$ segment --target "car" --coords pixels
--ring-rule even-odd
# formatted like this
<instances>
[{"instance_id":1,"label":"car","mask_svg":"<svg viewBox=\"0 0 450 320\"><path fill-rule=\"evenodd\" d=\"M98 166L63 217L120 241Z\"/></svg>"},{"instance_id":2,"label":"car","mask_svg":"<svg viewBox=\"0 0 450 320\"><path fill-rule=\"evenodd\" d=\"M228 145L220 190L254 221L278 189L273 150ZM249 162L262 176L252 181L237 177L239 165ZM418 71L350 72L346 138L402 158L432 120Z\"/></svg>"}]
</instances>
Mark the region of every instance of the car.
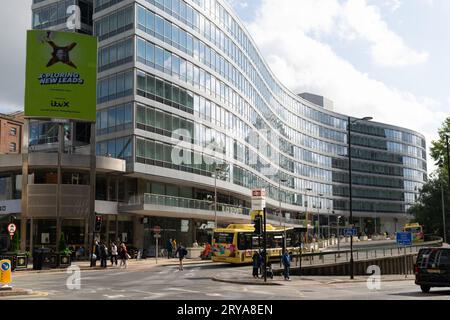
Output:
<instances>
[{"instance_id":1,"label":"car","mask_svg":"<svg viewBox=\"0 0 450 320\"><path fill-rule=\"evenodd\" d=\"M418 253L416 262L414 266L415 274L415 284L420 286L423 293L428 293L432 287L450 287L450 248L422 248Z\"/></svg>"}]
</instances>

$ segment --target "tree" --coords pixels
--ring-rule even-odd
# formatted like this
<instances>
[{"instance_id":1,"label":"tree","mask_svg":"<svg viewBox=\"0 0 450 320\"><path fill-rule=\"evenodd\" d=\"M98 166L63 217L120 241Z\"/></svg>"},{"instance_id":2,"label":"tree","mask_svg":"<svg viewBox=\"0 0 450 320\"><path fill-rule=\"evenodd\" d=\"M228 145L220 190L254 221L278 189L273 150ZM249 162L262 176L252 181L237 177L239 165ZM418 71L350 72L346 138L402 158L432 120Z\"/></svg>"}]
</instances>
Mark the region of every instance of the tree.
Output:
<instances>
[{"instance_id":1,"label":"tree","mask_svg":"<svg viewBox=\"0 0 450 320\"><path fill-rule=\"evenodd\" d=\"M448 236L448 234L450 219L450 201L445 199L449 199L449 190L447 180L442 178L436 171L430 178L420 191L420 196L418 202L409 209L409 213L414 215L416 222L420 223L423 226L425 234L431 234L443 236L442 198L442 186L444 189L445 211L447 229L446 231Z\"/></svg>"},{"instance_id":2,"label":"tree","mask_svg":"<svg viewBox=\"0 0 450 320\"><path fill-rule=\"evenodd\" d=\"M58 246L58 251L61 252L65 252L67 250L67 246L64 234L62 231L61 234Z\"/></svg>"},{"instance_id":3,"label":"tree","mask_svg":"<svg viewBox=\"0 0 450 320\"><path fill-rule=\"evenodd\" d=\"M11 252L13 252L14 253L19 251L20 249L20 237L18 229L16 233L15 231L13 238L12 237L11 248Z\"/></svg>"},{"instance_id":4,"label":"tree","mask_svg":"<svg viewBox=\"0 0 450 320\"><path fill-rule=\"evenodd\" d=\"M438 131L440 139L432 142L430 147L431 157L435 160L435 164L439 166L438 170L443 177L448 177L448 160L446 144L446 134L450 134L450 117L448 117L443 123L442 127Z\"/></svg>"}]
</instances>

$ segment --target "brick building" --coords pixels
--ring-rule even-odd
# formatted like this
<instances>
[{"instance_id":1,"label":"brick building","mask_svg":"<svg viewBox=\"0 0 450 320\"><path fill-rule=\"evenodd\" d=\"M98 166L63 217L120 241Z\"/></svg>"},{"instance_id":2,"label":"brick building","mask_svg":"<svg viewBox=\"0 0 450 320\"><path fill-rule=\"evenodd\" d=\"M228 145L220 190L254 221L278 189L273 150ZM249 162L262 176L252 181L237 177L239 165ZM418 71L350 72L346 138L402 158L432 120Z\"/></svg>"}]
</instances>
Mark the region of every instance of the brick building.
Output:
<instances>
[{"instance_id":1,"label":"brick building","mask_svg":"<svg viewBox=\"0 0 450 320\"><path fill-rule=\"evenodd\" d=\"M21 153L21 147L22 133L24 121L24 114L21 110L13 113L7 114L0 114L0 154L12 154Z\"/></svg>"}]
</instances>

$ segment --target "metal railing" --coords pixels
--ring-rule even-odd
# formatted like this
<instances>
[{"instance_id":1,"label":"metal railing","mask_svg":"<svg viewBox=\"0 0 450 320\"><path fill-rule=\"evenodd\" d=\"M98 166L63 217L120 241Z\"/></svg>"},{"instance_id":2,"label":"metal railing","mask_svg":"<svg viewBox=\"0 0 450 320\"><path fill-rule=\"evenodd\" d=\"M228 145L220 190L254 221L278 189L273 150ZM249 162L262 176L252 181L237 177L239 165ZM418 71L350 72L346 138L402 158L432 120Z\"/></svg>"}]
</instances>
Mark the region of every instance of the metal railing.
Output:
<instances>
[{"instance_id":1,"label":"metal railing","mask_svg":"<svg viewBox=\"0 0 450 320\"><path fill-rule=\"evenodd\" d=\"M128 203L121 204L121 206L132 205L139 205L143 204L152 205L157 205L171 207L183 208L214 211L214 201L202 200L180 197L162 195L145 193L141 196L137 197L131 197ZM250 216L250 209L245 207L235 206L227 204L221 203L217 203L217 211L220 212L234 214L239 215L243 215Z\"/></svg>"},{"instance_id":2,"label":"metal railing","mask_svg":"<svg viewBox=\"0 0 450 320\"><path fill-rule=\"evenodd\" d=\"M293 262L292 267L315 265L329 265L348 262L350 261L350 250L346 249L346 250L318 253L301 253L297 251L292 252L293 256ZM391 247L380 248L354 249L353 251L354 261L360 261L390 257L395 257L404 255L404 247L390 246ZM430 239L430 241L415 243L411 246L406 246L406 254L417 254L421 248L437 246L442 246L443 240L439 237L433 237L436 239Z\"/></svg>"}]
</instances>

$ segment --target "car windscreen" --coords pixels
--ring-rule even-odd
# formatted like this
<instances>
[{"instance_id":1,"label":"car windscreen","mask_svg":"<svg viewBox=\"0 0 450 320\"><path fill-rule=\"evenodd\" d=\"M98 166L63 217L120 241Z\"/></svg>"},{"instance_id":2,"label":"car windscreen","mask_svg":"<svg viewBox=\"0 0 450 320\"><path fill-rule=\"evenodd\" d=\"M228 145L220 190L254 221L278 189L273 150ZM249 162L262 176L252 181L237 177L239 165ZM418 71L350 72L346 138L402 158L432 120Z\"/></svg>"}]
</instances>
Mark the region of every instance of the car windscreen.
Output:
<instances>
[{"instance_id":1,"label":"car windscreen","mask_svg":"<svg viewBox=\"0 0 450 320\"><path fill-rule=\"evenodd\" d=\"M450 249L420 249L417 260L417 266L421 268L431 268L446 267L450 267Z\"/></svg>"}]
</instances>

